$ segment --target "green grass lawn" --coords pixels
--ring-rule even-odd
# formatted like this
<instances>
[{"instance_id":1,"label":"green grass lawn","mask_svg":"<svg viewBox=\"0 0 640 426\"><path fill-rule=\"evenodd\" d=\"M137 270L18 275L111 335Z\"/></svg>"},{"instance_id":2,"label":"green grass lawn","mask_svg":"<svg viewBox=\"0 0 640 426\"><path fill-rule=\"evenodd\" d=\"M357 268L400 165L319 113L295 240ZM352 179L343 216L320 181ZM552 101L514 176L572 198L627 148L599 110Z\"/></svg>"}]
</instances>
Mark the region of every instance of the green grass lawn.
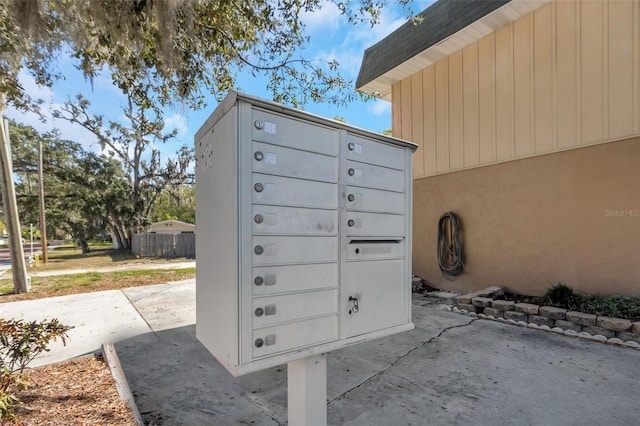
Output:
<instances>
[{"instance_id":1,"label":"green grass lawn","mask_svg":"<svg viewBox=\"0 0 640 426\"><path fill-rule=\"evenodd\" d=\"M115 250L107 246L92 246L90 253L82 254L80 249L71 245L64 245L48 251L49 261L46 265L41 263L38 267L28 267L28 274L47 271L80 269L92 271L88 272L48 276L32 276L31 292L23 294L14 294L11 272L7 272L0 279L0 303L11 301L81 293L163 283L188 279L195 277L195 268L167 269L147 269L140 265L167 264L194 259L144 259L138 258L129 251ZM136 270L126 270L110 272L100 272L100 268L133 265Z\"/></svg>"}]
</instances>

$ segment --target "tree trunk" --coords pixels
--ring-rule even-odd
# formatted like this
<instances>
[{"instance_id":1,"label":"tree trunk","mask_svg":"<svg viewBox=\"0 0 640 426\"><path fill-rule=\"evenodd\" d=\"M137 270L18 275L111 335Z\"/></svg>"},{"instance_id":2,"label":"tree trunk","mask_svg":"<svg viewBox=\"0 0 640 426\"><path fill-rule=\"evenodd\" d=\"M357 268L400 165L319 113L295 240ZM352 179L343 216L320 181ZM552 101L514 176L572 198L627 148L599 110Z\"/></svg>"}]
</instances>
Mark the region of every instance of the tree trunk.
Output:
<instances>
[{"instance_id":1,"label":"tree trunk","mask_svg":"<svg viewBox=\"0 0 640 426\"><path fill-rule=\"evenodd\" d=\"M12 161L8 129L2 116L5 105L5 94L0 92L0 176L4 213L9 234L9 243L14 289L14 293L25 293L29 291L28 281L20 228L13 178Z\"/></svg>"},{"instance_id":2,"label":"tree trunk","mask_svg":"<svg viewBox=\"0 0 640 426\"><path fill-rule=\"evenodd\" d=\"M86 239L80 239L79 243L81 247L82 253L82 254L86 254L90 252L90 249L88 243Z\"/></svg>"}]
</instances>

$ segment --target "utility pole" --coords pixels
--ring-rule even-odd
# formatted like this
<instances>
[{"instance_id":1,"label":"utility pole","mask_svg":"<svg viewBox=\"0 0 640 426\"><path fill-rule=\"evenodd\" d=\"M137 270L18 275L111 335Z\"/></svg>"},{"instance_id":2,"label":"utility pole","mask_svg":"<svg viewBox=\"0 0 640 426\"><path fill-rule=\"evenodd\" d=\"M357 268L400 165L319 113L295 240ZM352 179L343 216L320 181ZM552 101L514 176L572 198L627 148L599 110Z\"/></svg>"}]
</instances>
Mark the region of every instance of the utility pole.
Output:
<instances>
[{"instance_id":1,"label":"utility pole","mask_svg":"<svg viewBox=\"0 0 640 426\"><path fill-rule=\"evenodd\" d=\"M29 292L29 288L20 227L18 216L18 212L13 179L13 172L9 136L9 130L8 123L0 114L0 184L2 188L2 196L7 227L9 235L9 242L14 288L15 293Z\"/></svg>"},{"instance_id":2,"label":"utility pole","mask_svg":"<svg viewBox=\"0 0 640 426\"><path fill-rule=\"evenodd\" d=\"M46 227L45 214L44 191L43 166L43 154L42 139L38 137L38 174L39 196L39 215L41 239L42 261L45 265L48 261L48 253L47 240Z\"/></svg>"}]
</instances>

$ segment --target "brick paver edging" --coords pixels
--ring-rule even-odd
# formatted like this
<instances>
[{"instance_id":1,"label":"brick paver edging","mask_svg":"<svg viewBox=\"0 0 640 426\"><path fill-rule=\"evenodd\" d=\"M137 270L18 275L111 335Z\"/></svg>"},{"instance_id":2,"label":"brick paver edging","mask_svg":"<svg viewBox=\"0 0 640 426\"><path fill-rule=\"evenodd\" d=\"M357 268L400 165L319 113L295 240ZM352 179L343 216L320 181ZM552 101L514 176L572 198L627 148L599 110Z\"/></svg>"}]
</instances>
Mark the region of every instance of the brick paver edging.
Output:
<instances>
[{"instance_id":1,"label":"brick paver edging","mask_svg":"<svg viewBox=\"0 0 640 426\"><path fill-rule=\"evenodd\" d=\"M636 349L640 349L640 322L634 322L624 319L607 317L565 310L560 308L492 299L502 293L498 287L492 287L483 291L465 295L457 296L455 305L450 310L476 318L496 321L508 324L546 331L608 344Z\"/></svg>"}]
</instances>

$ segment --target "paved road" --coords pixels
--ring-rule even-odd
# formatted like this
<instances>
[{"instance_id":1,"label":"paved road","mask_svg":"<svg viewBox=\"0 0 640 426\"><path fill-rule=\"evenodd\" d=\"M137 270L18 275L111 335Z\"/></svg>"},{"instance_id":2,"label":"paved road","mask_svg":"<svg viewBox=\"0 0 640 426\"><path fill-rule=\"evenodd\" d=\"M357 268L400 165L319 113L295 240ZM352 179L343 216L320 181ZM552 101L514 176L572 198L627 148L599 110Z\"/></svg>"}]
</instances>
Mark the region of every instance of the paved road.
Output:
<instances>
[{"instance_id":1,"label":"paved road","mask_svg":"<svg viewBox=\"0 0 640 426\"><path fill-rule=\"evenodd\" d=\"M415 330L328 353L328 420L331 425L389 426L394 425L636 425L640 416L640 351L595 343L552 333L472 318L443 310L438 299L415 297L413 307ZM48 299L0 304L0 315L35 319L56 316L64 323L75 326L68 347L56 346L39 362L51 362L98 350L101 342L113 340L144 421L157 425L285 425L287 416L286 365L233 379L195 338L195 286L193 280L175 283Z\"/></svg>"}]
</instances>

